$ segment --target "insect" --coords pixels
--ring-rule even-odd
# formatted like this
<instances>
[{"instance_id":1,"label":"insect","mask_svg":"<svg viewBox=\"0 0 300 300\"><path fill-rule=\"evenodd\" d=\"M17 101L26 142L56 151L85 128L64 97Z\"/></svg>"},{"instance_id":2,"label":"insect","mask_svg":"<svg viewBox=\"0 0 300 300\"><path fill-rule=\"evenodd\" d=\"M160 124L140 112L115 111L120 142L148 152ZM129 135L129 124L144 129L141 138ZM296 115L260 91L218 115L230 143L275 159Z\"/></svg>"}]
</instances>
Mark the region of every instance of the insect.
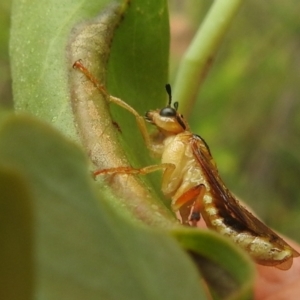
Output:
<instances>
[{"instance_id":1,"label":"insect","mask_svg":"<svg viewBox=\"0 0 300 300\"><path fill-rule=\"evenodd\" d=\"M109 101L121 106L135 116L138 125L147 146L153 152L160 155L162 163L138 169L127 167L120 167L95 171L93 175L126 174L147 174L159 170L163 170L162 191L166 197L171 198L173 211L180 213L183 224L195 226L202 216L208 227L231 239L242 248L247 251L254 260L259 264L267 266L274 266L282 270L287 270L292 266L293 258L299 256L300 254L289 245L280 237L245 208L239 202L224 184L219 175L217 167L213 159L209 148L205 141L198 135L192 133L187 122L178 111L178 102L172 103L171 86L166 84L166 89L168 96L168 104L165 108L147 111L144 117L140 116L134 109L122 100L109 95L104 86L99 83L85 67L81 61L76 61L73 67L81 71L96 87L105 97ZM159 138L153 139L148 132L145 121L155 126L158 131Z\"/></svg>"}]
</instances>

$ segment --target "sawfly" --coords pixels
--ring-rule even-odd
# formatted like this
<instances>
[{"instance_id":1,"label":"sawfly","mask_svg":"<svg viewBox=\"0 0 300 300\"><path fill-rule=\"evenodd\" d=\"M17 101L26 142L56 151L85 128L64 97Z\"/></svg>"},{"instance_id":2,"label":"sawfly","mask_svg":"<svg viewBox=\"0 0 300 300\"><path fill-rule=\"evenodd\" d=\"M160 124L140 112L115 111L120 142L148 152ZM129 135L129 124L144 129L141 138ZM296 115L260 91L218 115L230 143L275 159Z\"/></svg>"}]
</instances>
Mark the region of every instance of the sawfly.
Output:
<instances>
[{"instance_id":1,"label":"sawfly","mask_svg":"<svg viewBox=\"0 0 300 300\"><path fill-rule=\"evenodd\" d=\"M159 170L163 170L162 191L165 196L172 199L172 208L174 212L179 212L182 224L186 225L195 226L202 216L207 226L223 235L228 237L250 254L256 263L267 266L273 266L282 270L288 270L292 265L294 257L298 257L300 254L295 250L279 236L241 205L234 195L227 189L219 175L218 170L207 144L200 136L192 133L187 122L178 111L178 102L172 103L171 86L166 84L166 89L168 96L168 104L165 108L147 111L144 117L140 116L135 109L119 98L109 95L104 86L100 84L79 59L72 66L83 73L95 86L109 102L115 103L135 116L137 123L148 149L161 157L161 163L137 169L125 166L94 171L94 175L127 174L147 174ZM147 132L146 121L156 127L158 131L157 136L152 136Z\"/></svg>"}]
</instances>

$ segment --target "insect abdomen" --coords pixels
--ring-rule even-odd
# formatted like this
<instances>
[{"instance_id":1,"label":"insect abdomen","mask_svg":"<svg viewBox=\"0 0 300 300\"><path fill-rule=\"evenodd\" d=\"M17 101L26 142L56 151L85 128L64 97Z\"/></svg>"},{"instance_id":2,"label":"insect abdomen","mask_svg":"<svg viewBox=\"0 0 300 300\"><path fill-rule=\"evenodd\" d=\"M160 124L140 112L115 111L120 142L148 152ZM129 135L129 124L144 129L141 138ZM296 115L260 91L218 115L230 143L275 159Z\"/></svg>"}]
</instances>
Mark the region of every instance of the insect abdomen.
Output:
<instances>
[{"instance_id":1,"label":"insect abdomen","mask_svg":"<svg viewBox=\"0 0 300 300\"><path fill-rule=\"evenodd\" d=\"M244 228L240 227L237 225L229 225L227 220L221 215L221 213L215 204L211 195L208 193L204 196L203 203L203 209L201 213L208 227L213 229L223 235L229 237L242 248L247 251L250 255L257 263L268 266L275 266L281 269L289 269L293 261L293 254L292 249L284 245L279 245L276 241L272 241L267 237L254 235L253 233Z\"/></svg>"}]
</instances>

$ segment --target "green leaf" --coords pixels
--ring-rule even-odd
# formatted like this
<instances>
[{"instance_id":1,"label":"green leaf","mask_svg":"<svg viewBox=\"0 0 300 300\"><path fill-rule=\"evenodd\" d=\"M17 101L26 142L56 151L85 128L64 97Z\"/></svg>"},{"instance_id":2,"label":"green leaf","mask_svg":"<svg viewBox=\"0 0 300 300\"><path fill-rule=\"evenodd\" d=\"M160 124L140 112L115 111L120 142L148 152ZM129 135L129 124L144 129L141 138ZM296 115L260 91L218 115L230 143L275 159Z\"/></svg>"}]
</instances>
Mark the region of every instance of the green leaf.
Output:
<instances>
[{"instance_id":1,"label":"green leaf","mask_svg":"<svg viewBox=\"0 0 300 300\"><path fill-rule=\"evenodd\" d=\"M13 300L18 299L27 300L32 299L33 293L34 272L33 269L33 255L32 251L33 245L33 221L32 214L31 199L29 191L25 181L14 169L8 168L3 166L1 160L0 165L0 237L1 241L0 254L0 299Z\"/></svg>"},{"instance_id":2,"label":"green leaf","mask_svg":"<svg viewBox=\"0 0 300 300\"><path fill-rule=\"evenodd\" d=\"M108 0L92 1L60 1L56 0L46 1L22 1L14 0L12 14L12 24L10 50L12 59L12 74L14 78L14 98L16 109L25 110L47 121L51 122L63 132L77 140L77 132L72 109L72 100L69 83L69 76L76 72L72 68L74 61L80 58L84 60L92 53L98 50L98 57L94 59L92 68L96 68L95 76L102 80L97 65L101 65L101 73L106 72L107 59L110 54L108 69L108 83L109 91L114 95L121 97L143 114L146 110L161 105L165 98L164 86L167 81L168 71L169 35L168 13L166 1L146 1L138 0L130 2L126 1L113 2ZM74 58L70 50L70 45L79 27L83 28L89 24L100 19L104 12L114 15L116 20L110 31L94 32L83 47L88 54L81 52L79 57ZM133 117L119 110L117 122L121 122L121 128L131 146L128 152L133 153L132 148L139 147L141 139L136 140L137 135L131 131L136 125ZM101 54L101 49L94 49L100 43L102 48L101 40L107 42L106 56ZM109 47L112 40L112 49Z\"/></svg>"},{"instance_id":3,"label":"green leaf","mask_svg":"<svg viewBox=\"0 0 300 300\"><path fill-rule=\"evenodd\" d=\"M167 103L167 95L165 89L165 84L168 83L169 55L169 44L170 40L169 25L169 14L167 5L167 1L150 1L138 0L132 2L128 7L121 22L114 35L110 57L108 64L108 73L107 82L110 93L115 96L119 97L134 108L143 116L148 110L160 108ZM137 166L139 165L143 166L153 164L153 160L149 156L148 151L145 147L144 143L133 116L126 112L121 108L111 105L113 119L118 122L123 133L122 135L124 142L123 147L133 165ZM154 184L157 190L160 188L160 184L156 181Z\"/></svg>"},{"instance_id":4,"label":"green leaf","mask_svg":"<svg viewBox=\"0 0 300 300\"><path fill-rule=\"evenodd\" d=\"M190 253L211 290L212 294L216 295L222 299L251 299L255 271L253 262L251 262L250 258L245 252L238 248L236 246L233 242L217 233L209 230L204 231L183 228L179 229L174 229L171 231L182 246L185 249Z\"/></svg>"},{"instance_id":5,"label":"green leaf","mask_svg":"<svg viewBox=\"0 0 300 300\"><path fill-rule=\"evenodd\" d=\"M138 167L148 165L152 163L136 125L134 118L128 113L111 105L112 110L117 110L112 119L119 123L122 133L118 133L112 122L109 111L98 90L94 90L85 86L86 80L72 65L76 60L81 59L98 79L105 82L107 75L109 90L112 94L121 95L126 102L135 101L144 107L141 112L153 107L159 101L164 101L164 85L167 80L169 32L166 1L153 2L143 1L123 2L108 5L106 0L94 5L89 1L81 2L63 3L56 1L47 2L47 12L39 0L30 3L15 0L13 8L11 50L15 101L17 110L26 110L52 123L68 136L82 143L95 166L100 169L129 164L126 158L130 157L132 164ZM176 219L161 201L160 188L159 178L153 174L142 180L149 178L154 189L136 179L113 181L111 185L112 192L117 196L115 206L126 206L130 214L152 225L176 223ZM86 29L88 33L79 39L78 35ZM106 66L109 55L108 76L106 72ZM128 66L134 77L128 76ZM29 20L28 26L20 25ZM157 35L160 31L159 39L153 40ZM127 143L119 144L122 139ZM112 50L109 49L112 39Z\"/></svg>"},{"instance_id":6,"label":"green leaf","mask_svg":"<svg viewBox=\"0 0 300 300\"><path fill-rule=\"evenodd\" d=\"M30 192L30 206L34 219L34 241L29 230L19 229L24 235L22 239L27 241L27 246L34 254L35 286L34 285L36 298L59 299L183 299L197 297L205 300L205 294L202 290L196 270L176 243L166 234L135 226L125 220L113 210L97 193L87 172L87 162L81 151L73 144L47 126L28 117L17 116L5 121L0 130L0 165L13 170L23 177ZM26 205L19 202L26 196L11 186L15 183L15 177L11 176L8 182L1 186L1 196L6 190L8 197L13 196L8 204L10 215L16 214L11 208L20 204L20 212L16 221L28 218ZM7 217L4 219L10 234L13 237L17 228L9 226ZM31 262L28 257L19 267ZM27 258L16 249L14 254Z\"/></svg>"},{"instance_id":7,"label":"green leaf","mask_svg":"<svg viewBox=\"0 0 300 300\"><path fill-rule=\"evenodd\" d=\"M67 46L70 33L75 24L91 16L95 16L109 1L105 0L99 1L78 1L67 0L63 1L53 0L48 1L44 0L24 1L14 0L12 7L12 22L10 48L13 83L13 90L15 106L17 110L27 111L53 124L67 135L77 139L77 134L72 113L68 83L68 75L73 66L67 60Z\"/></svg>"}]
</instances>

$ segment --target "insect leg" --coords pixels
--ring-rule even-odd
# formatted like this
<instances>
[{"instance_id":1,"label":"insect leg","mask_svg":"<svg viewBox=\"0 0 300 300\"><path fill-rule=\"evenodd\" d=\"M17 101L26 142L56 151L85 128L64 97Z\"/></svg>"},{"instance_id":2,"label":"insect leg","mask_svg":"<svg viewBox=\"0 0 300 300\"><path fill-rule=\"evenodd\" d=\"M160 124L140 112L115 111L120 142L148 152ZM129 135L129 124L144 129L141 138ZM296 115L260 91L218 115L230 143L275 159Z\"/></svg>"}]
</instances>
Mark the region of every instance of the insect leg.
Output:
<instances>
[{"instance_id":1,"label":"insect leg","mask_svg":"<svg viewBox=\"0 0 300 300\"><path fill-rule=\"evenodd\" d=\"M190 222L192 223L192 226L197 226L197 223L200 219L200 213L202 206L202 201L206 191L206 188L202 183L201 187L201 191L200 191L194 204L190 218Z\"/></svg>"},{"instance_id":2,"label":"insect leg","mask_svg":"<svg viewBox=\"0 0 300 300\"><path fill-rule=\"evenodd\" d=\"M125 174L130 175L144 175L160 170L164 169L165 170L172 170L176 167L173 164L169 163L162 163L164 164L152 165L146 167L140 168L124 167L109 168L109 169L96 170L93 174L94 176L103 175Z\"/></svg>"},{"instance_id":3,"label":"insect leg","mask_svg":"<svg viewBox=\"0 0 300 300\"><path fill-rule=\"evenodd\" d=\"M73 68L77 69L81 72L89 79L105 98L108 102L111 102L123 108L135 116L139 129L141 132L147 147L149 149L154 152L152 145L150 136L147 130L147 128L145 122L144 117L140 116L136 110L122 100L122 99L109 95L104 85L101 84L91 73L83 64L81 60L78 60L73 64Z\"/></svg>"},{"instance_id":4,"label":"insect leg","mask_svg":"<svg viewBox=\"0 0 300 300\"><path fill-rule=\"evenodd\" d=\"M202 200L205 194L206 190L205 186L202 184L196 185L198 186L193 187L187 191L178 198L173 205L173 208L175 211L178 210L180 214L182 219L182 223L188 225L191 223L192 226L196 226L198 221L200 220L200 212L202 204ZM191 206L192 208L192 214L191 211Z\"/></svg>"}]
</instances>

